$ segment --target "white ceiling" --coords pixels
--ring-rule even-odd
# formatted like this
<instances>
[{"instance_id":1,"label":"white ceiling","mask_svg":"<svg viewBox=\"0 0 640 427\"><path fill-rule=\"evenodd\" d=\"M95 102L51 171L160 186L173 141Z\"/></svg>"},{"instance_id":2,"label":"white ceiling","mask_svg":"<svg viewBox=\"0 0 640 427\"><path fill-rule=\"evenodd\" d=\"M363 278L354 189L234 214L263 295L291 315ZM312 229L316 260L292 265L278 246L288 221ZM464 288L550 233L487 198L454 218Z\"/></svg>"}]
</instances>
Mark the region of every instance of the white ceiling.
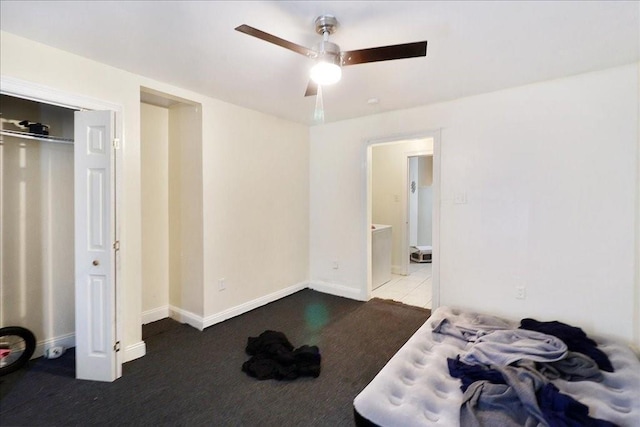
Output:
<instances>
[{"instance_id":1,"label":"white ceiling","mask_svg":"<svg viewBox=\"0 0 640 427\"><path fill-rule=\"evenodd\" d=\"M0 4L0 29L132 72L229 102L298 122L313 124L315 97L304 97L311 59L233 30L239 24L246 24L310 48L322 38L314 32L313 22L321 13L337 16L341 28L329 39L345 50L350 50L428 40L427 57L355 65L344 68L342 81L324 89L325 122L433 103L640 61L640 1L469 1L352 1L330 2L308 1L42 1L21 2L2 0ZM368 105L369 98L379 98L379 104Z\"/></svg>"}]
</instances>

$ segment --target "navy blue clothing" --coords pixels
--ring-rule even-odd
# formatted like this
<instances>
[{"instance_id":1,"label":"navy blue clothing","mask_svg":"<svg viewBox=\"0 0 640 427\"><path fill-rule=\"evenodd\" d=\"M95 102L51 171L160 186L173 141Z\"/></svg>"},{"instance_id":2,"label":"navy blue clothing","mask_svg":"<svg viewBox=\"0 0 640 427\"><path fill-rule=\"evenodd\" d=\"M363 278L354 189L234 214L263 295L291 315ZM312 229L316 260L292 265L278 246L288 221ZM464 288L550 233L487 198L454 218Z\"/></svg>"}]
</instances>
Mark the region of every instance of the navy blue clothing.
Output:
<instances>
[{"instance_id":1,"label":"navy blue clothing","mask_svg":"<svg viewBox=\"0 0 640 427\"><path fill-rule=\"evenodd\" d=\"M476 381L485 380L495 384L506 384L505 380L500 372L482 365L468 365L460 361L460 354L455 358L457 359L448 358L447 361L450 374L452 377L460 379L462 383L461 388L463 394L471 384Z\"/></svg>"},{"instance_id":2,"label":"navy blue clothing","mask_svg":"<svg viewBox=\"0 0 640 427\"><path fill-rule=\"evenodd\" d=\"M550 427L614 427L617 425L605 420L593 418L588 415L589 410L587 406L562 393L551 383L547 383L537 393L539 407L543 413L546 421L549 423Z\"/></svg>"},{"instance_id":3,"label":"navy blue clothing","mask_svg":"<svg viewBox=\"0 0 640 427\"><path fill-rule=\"evenodd\" d=\"M541 322L530 318L526 318L521 320L520 328L539 332L557 337L565 343L570 351L581 353L587 355L596 362L599 368L612 373L614 369L609 359L604 352L597 348L597 343L588 337L582 329L557 321Z\"/></svg>"},{"instance_id":4,"label":"navy blue clothing","mask_svg":"<svg viewBox=\"0 0 640 427\"><path fill-rule=\"evenodd\" d=\"M551 383L547 382L543 375L535 370L530 370L533 365L500 367L494 369L485 365L468 365L461 361L459 355L455 358L446 358L450 375L461 380L461 388L464 394L460 417L469 417L490 425L503 425L502 411L507 415L524 411L530 417L546 421L550 427L616 427L615 423L590 417L588 407L571 397L562 393ZM492 384L505 385L505 389L496 389L488 385L471 385L479 381L487 381ZM530 381L521 381L526 377ZM467 392L468 388L472 395Z\"/></svg>"}]
</instances>

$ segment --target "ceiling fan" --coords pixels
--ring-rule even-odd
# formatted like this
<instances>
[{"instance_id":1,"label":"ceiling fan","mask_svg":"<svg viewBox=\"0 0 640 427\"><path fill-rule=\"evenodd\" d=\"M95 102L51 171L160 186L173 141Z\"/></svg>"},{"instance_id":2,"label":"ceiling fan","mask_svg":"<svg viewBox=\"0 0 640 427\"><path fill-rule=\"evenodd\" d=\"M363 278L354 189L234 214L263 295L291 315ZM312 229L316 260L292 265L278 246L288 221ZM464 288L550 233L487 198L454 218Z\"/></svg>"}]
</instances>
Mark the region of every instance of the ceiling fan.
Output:
<instances>
[{"instance_id":1,"label":"ceiling fan","mask_svg":"<svg viewBox=\"0 0 640 427\"><path fill-rule=\"evenodd\" d=\"M358 64L417 57L426 56L427 41L423 41L348 51L341 51L338 45L329 41L329 36L337 30L338 22L334 16L328 15L321 15L315 19L315 31L322 36L323 40L312 49L296 44L247 25L239 25L235 30L277 45L308 57L316 61L310 73L310 81L304 96L313 96L317 94L319 85L326 85L335 83L341 79L341 67Z\"/></svg>"}]
</instances>

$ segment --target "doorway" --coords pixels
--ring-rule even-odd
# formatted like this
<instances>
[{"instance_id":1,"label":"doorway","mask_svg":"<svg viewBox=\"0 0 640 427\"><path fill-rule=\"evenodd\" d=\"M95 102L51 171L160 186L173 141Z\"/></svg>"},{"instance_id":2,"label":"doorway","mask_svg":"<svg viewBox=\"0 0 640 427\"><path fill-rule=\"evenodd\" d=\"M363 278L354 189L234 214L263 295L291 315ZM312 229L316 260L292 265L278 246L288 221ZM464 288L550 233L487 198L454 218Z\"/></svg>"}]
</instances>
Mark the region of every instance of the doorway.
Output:
<instances>
[{"instance_id":1,"label":"doorway","mask_svg":"<svg viewBox=\"0 0 640 427\"><path fill-rule=\"evenodd\" d=\"M439 228L439 132L421 136L398 140L372 141L367 147L367 207L368 227L377 224L391 225L393 237L392 266L391 277L388 283L374 290L372 283L372 237L367 238L369 258L368 295L387 298L423 307L437 307L439 302L438 236ZM432 263L410 263L411 248L427 242L432 246ZM423 201L431 201L430 212L418 209L420 193L423 193ZM418 164L413 171L411 164Z\"/></svg>"},{"instance_id":2,"label":"doorway","mask_svg":"<svg viewBox=\"0 0 640 427\"><path fill-rule=\"evenodd\" d=\"M117 351L118 337L122 336L121 318L116 317L116 307L121 304L119 266L115 264L116 238L116 200L120 191L115 173L117 164L121 163L121 154L111 143L119 139L121 124L120 106L58 91L54 89L11 78L2 77L2 99L15 99L22 110L16 113L28 112L28 105L47 112L46 119L54 122L60 137L39 131L22 133L3 118L3 136L21 141L31 140L33 145L18 141L16 156L3 159L3 170L6 161L15 160L16 171L14 184L17 200L23 212L36 206L40 212L35 218L48 224L37 237L27 237L25 233L29 228L27 215L15 217L18 229L17 244L20 248L17 275L17 295L4 295L10 279L4 267L2 281L3 302L10 301L19 304L19 310L1 321L28 324L31 314L48 307L31 328L39 330L36 356L53 347L76 348L76 378L111 382L122 375L123 353ZM40 304L29 300L27 286L41 286ZM42 243L40 258L26 258L28 247L38 249L33 239ZM97 251L78 249L77 238L89 233L93 239L84 239L84 248L92 244ZM36 267L43 273L39 279L27 280L26 274ZM92 353L100 361L87 369L81 369ZM68 257L64 273L56 270L61 255ZM79 139L76 127L79 116L85 125L84 133ZM86 160L97 153L106 161L99 165ZM85 149L84 162L78 162L78 140ZM79 200L85 200L84 209L89 215L78 215ZM78 289L86 289L90 302L77 296ZM78 196L78 188L86 188L85 199ZM95 113L104 113L99 123L94 121ZM60 249L58 240L65 240L68 247ZM30 193L37 203L33 205L27 204ZM65 293L64 307L56 296ZM82 276L78 276L79 266L87 266ZM3 180L3 193L12 191ZM40 154L46 155L48 164L41 163ZM82 166L81 181L77 180ZM13 224L3 224L5 230ZM65 324L62 331L56 327ZM79 330L78 323L85 326ZM5 256L7 247L2 247ZM41 265L35 266L34 259Z\"/></svg>"}]
</instances>

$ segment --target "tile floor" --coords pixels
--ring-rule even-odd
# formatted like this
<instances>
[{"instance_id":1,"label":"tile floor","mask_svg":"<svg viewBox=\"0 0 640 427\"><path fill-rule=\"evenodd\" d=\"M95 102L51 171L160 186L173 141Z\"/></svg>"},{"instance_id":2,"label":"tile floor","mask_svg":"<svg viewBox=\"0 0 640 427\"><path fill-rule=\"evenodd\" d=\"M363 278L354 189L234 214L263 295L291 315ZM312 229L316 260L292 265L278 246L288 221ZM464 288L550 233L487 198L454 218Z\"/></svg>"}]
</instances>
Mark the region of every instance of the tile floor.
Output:
<instances>
[{"instance_id":1,"label":"tile floor","mask_svg":"<svg viewBox=\"0 0 640 427\"><path fill-rule=\"evenodd\" d=\"M432 270L431 263L412 263L408 266L410 275L406 276L393 274L391 280L383 285L372 291L372 297L395 300L407 304L431 309L432 294L431 275Z\"/></svg>"}]
</instances>

